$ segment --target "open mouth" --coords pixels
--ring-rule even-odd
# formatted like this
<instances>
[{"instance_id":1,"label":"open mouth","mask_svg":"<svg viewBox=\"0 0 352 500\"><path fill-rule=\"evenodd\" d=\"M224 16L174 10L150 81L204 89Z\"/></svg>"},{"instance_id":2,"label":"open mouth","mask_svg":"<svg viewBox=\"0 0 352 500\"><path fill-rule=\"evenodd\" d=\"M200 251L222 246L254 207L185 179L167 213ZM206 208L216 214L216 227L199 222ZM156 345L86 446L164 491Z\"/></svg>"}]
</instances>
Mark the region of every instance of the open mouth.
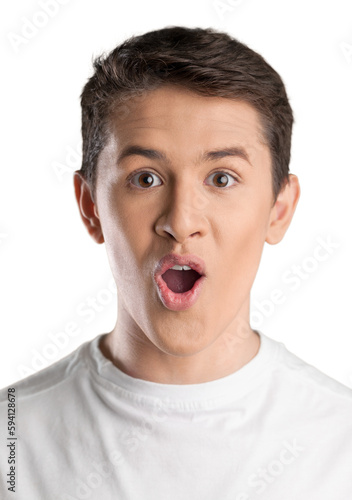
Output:
<instances>
[{"instance_id":1,"label":"open mouth","mask_svg":"<svg viewBox=\"0 0 352 500\"><path fill-rule=\"evenodd\" d=\"M189 254L185 255L169 254L162 257L156 267L154 273L154 280L156 284L159 298L164 306L168 309L174 311L184 311L192 307L197 301L205 284L207 277L205 263L201 258L196 255Z\"/></svg>"},{"instance_id":2,"label":"open mouth","mask_svg":"<svg viewBox=\"0 0 352 500\"><path fill-rule=\"evenodd\" d=\"M195 283L201 276L198 272L193 269L177 270L170 268L161 276L170 290L175 293L184 293L192 289Z\"/></svg>"}]
</instances>

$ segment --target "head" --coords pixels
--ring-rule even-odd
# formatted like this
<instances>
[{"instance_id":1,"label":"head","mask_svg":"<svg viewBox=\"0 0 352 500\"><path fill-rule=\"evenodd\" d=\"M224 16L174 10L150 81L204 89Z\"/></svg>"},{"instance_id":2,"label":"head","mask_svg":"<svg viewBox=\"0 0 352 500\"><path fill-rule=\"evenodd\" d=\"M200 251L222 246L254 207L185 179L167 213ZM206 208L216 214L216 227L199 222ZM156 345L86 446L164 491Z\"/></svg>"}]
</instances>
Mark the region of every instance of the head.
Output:
<instances>
[{"instance_id":1,"label":"head","mask_svg":"<svg viewBox=\"0 0 352 500\"><path fill-rule=\"evenodd\" d=\"M95 73L84 87L82 98L83 163L74 180L77 199L84 224L97 243L105 242L110 264L119 291L119 319L137 343L174 355L194 354L219 341L222 333L234 330L248 321L250 292L259 264L265 241L274 244L280 241L290 223L299 195L298 179L289 172L290 148L293 117L282 80L260 55L226 34L209 29L194 29L175 27L164 29L129 39L106 56L94 61ZM166 305L153 277L160 258L170 253L181 255L195 254L205 260L205 282L197 300L191 307L178 309Z\"/></svg>"}]
</instances>

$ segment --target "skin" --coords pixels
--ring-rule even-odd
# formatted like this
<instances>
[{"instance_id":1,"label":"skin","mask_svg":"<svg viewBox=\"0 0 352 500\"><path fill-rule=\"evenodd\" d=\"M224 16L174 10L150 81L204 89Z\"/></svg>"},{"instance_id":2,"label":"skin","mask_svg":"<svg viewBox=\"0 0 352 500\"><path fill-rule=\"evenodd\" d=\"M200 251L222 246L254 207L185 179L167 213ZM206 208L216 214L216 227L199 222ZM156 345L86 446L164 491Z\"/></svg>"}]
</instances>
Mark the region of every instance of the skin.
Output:
<instances>
[{"instance_id":1,"label":"skin","mask_svg":"<svg viewBox=\"0 0 352 500\"><path fill-rule=\"evenodd\" d=\"M82 219L89 233L97 243L105 243L111 268L118 290L118 317L114 329L102 338L100 349L120 370L133 377L159 383L176 384L191 384L207 382L230 375L248 363L258 353L260 338L249 324L250 292L261 259L264 243L275 244L281 241L292 219L300 193L298 178L292 174L274 204L269 149L263 140L257 111L247 103L224 98L200 96L186 89L168 85L152 91L136 102L131 101L128 113L121 118L117 110L112 117L109 141L99 157L96 196L92 196L90 188L77 170L74 176L75 193ZM153 271L158 260L167 253L196 254L205 260L207 277L201 295L193 306L183 311L170 311L160 300L153 278ZM135 154L118 161L118 157L125 147L133 145L156 150L165 154L166 159L151 159ZM221 150L231 146L243 147L250 162L239 156L230 156L206 161L201 158L205 151ZM138 169L139 176L135 174L130 185L125 179ZM143 171L152 174L152 179L140 175Z\"/></svg>"}]
</instances>

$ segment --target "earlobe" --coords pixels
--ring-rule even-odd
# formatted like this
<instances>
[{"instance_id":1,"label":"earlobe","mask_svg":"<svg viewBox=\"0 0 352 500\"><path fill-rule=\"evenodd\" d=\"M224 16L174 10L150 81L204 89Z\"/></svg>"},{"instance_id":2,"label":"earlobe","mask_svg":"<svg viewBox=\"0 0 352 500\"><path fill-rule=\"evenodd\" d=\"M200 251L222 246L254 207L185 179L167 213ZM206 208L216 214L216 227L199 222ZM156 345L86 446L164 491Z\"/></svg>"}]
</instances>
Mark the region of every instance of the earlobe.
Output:
<instances>
[{"instance_id":1,"label":"earlobe","mask_svg":"<svg viewBox=\"0 0 352 500\"><path fill-rule=\"evenodd\" d=\"M290 224L296 208L300 195L300 187L298 179L296 175L290 173L289 180L280 192L274 205L271 211L268 229L265 241L270 244L276 244L280 242L284 236Z\"/></svg>"},{"instance_id":2,"label":"earlobe","mask_svg":"<svg viewBox=\"0 0 352 500\"><path fill-rule=\"evenodd\" d=\"M97 209L92 197L90 187L79 171L74 171L74 184L75 194L80 214L83 222L90 236L99 244L103 243L104 239Z\"/></svg>"}]
</instances>

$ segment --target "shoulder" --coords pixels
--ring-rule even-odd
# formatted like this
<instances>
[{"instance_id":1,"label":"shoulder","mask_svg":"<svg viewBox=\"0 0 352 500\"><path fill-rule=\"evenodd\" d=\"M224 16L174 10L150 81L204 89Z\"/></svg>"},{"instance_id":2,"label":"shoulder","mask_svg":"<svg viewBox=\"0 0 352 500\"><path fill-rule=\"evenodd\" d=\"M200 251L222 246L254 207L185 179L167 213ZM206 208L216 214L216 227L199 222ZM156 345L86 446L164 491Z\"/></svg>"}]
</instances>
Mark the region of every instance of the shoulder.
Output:
<instances>
[{"instance_id":1,"label":"shoulder","mask_svg":"<svg viewBox=\"0 0 352 500\"><path fill-rule=\"evenodd\" d=\"M273 373L276 386L283 392L287 392L287 397L291 397L295 404L308 409L313 410L317 413L334 413L334 409L342 411L341 416L346 417L346 414L352 412L352 389L336 380L331 377L287 349L283 343L277 342L270 339L270 341L279 344L277 360Z\"/></svg>"},{"instance_id":2,"label":"shoulder","mask_svg":"<svg viewBox=\"0 0 352 500\"><path fill-rule=\"evenodd\" d=\"M352 400L352 389L331 377L299 357L284 347L281 353L281 361L287 373L296 378L307 383L316 389L321 390L328 395L334 395Z\"/></svg>"},{"instance_id":3,"label":"shoulder","mask_svg":"<svg viewBox=\"0 0 352 500\"><path fill-rule=\"evenodd\" d=\"M20 399L24 401L28 398L32 399L48 393L60 391L61 387L67 385L75 376L79 371L86 368L87 358L87 352L90 342L85 342L72 352L60 360L45 368L0 390L0 405L7 401L9 389L13 389L16 396L16 400Z\"/></svg>"}]
</instances>

